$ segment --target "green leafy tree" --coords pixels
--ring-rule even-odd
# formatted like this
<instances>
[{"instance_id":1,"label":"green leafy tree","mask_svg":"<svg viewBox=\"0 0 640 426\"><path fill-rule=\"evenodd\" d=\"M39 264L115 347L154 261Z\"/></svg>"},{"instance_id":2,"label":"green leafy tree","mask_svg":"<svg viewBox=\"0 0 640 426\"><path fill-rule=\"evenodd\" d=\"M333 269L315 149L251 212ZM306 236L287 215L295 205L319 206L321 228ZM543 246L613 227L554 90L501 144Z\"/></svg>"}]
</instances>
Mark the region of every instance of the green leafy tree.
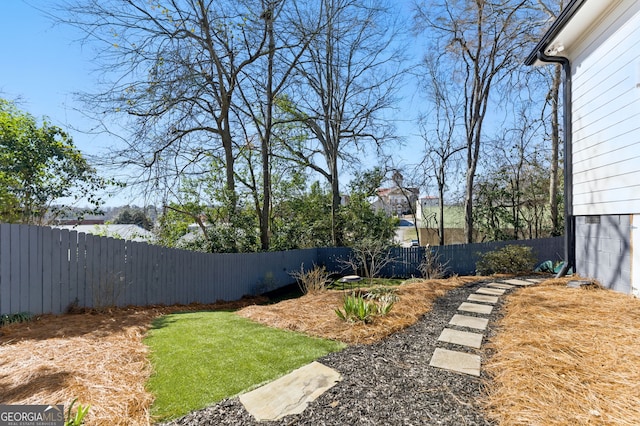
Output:
<instances>
[{"instance_id":1,"label":"green leafy tree","mask_svg":"<svg viewBox=\"0 0 640 426\"><path fill-rule=\"evenodd\" d=\"M138 209L134 209L124 208L113 221L113 223L118 224L134 224L144 229L149 230L153 229L153 222L143 211Z\"/></svg>"},{"instance_id":2,"label":"green leafy tree","mask_svg":"<svg viewBox=\"0 0 640 426\"><path fill-rule=\"evenodd\" d=\"M62 208L53 204L63 198L71 199L73 204L85 198L91 206L80 213L96 212L102 202L95 194L105 188L107 182L100 178L75 146L70 136L60 128L45 121L40 126L34 117L22 111L11 101L0 99L0 220L8 222L34 224L43 224L54 219L61 212Z\"/></svg>"},{"instance_id":3,"label":"green leafy tree","mask_svg":"<svg viewBox=\"0 0 640 426\"><path fill-rule=\"evenodd\" d=\"M258 250L259 232L256 216L246 196L235 201L235 195L225 187L223 167L219 161L214 160L210 164L210 172L197 179L184 178L172 201L166 202L157 227L158 242L166 246L208 252L253 252Z\"/></svg>"}]
</instances>

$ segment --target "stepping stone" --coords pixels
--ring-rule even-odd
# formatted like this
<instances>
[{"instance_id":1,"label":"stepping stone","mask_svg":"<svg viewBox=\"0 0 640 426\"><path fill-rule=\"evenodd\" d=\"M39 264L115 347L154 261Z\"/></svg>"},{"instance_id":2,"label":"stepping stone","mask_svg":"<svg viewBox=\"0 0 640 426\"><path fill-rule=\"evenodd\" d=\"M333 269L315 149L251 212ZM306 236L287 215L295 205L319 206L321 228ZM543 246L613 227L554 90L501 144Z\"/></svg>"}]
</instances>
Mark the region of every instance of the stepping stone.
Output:
<instances>
[{"instance_id":1,"label":"stepping stone","mask_svg":"<svg viewBox=\"0 0 640 426\"><path fill-rule=\"evenodd\" d=\"M487 285L489 287L501 289L505 289L506 290L514 288L514 287L515 286L506 284L498 283L491 283Z\"/></svg>"},{"instance_id":2,"label":"stepping stone","mask_svg":"<svg viewBox=\"0 0 640 426\"><path fill-rule=\"evenodd\" d=\"M477 329L480 330L485 330L488 324L488 319L457 314L455 314L450 321L448 325L452 325Z\"/></svg>"},{"instance_id":3,"label":"stepping stone","mask_svg":"<svg viewBox=\"0 0 640 426\"><path fill-rule=\"evenodd\" d=\"M546 281L546 279L530 278L528 278L527 281L529 281L537 284L538 283L542 283L540 282Z\"/></svg>"},{"instance_id":4,"label":"stepping stone","mask_svg":"<svg viewBox=\"0 0 640 426\"><path fill-rule=\"evenodd\" d=\"M491 288L481 288L476 291L476 293L490 295L495 296L499 296L504 294L506 290L501 289Z\"/></svg>"},{"instance_id":5,"label":"stepping stone","mask_svg":"<svg viewBox=\"0 0 640 426\"><path fill-rule=\"evenodd\" d=\"M342 380L341 375L336 371L317 362L313 362L250 392L240 395L239 399L247 411L259 421L266 420L277 420L288 415L302 413L309 403L317 398L327 390L334 386L337 382Z\"/></svg>"},{"instance_id":6,"label":"stepping stone","mask_svg":"<svg viewBox=\"0 0 640 426\"><path fill-rule=\"evenodd\" d=\"M519 286L528 286L533 285L532 282L518 279L510 279L508 280L504 280L505 283L511 284Z\"/></svg>"},{"instance_id":7,"label":"stepping stone","mask_svg":"<svg viewBox=\"0 0 640 426\"><path fill-rule=\"evenodd\" d=\"M442 332L438 339L438 341L476 348L480 348L482 343L483 335L481 334L463 331L456 330L445 328Z\"/></svg>"},{"instance_id":8,"label":"stepping stone","mask_svg":"<svg viewBox=\"0 0 640 426\"><path fill-rule=\"evenodd\" d=\"M484 305L473 303L463 302L458 308L458 310L476 313L483 314L491 314L493 307L488 305Z\"/></svg>"},{"instance_id":9,"label":"stepping stone","mask_svg":"<svg viewBox=\"0 0 640 426\"><path fill-rule=\"evenodd\" d=\"M480 376L480 367L481 361L480 356L466 353L448 350L440 348L436 348L430 362L430 366L475 376Z\"/></svg>"},{"instance_id":10,"label":"stepping stone","mask_svg":"<svg viewBox=\"0 0 640 426\"><path fill-rule=\"evenodd\" d=\"M470 294L467 300L475 302L482 302L494 304L498 302L498 297L479 294Z\"/></svg>"}]
</instances>

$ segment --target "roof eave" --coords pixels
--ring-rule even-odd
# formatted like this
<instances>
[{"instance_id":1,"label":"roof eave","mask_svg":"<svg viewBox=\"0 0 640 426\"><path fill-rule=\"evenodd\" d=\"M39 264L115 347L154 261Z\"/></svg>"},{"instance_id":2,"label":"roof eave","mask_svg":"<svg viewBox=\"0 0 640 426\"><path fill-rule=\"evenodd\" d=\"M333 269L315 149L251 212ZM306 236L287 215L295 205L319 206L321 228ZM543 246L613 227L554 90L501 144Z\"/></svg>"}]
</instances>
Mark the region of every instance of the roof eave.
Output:
<instances>
[{"instance_id":1,"label":"roof eave","mask_svg":"<svg viewBox=\"0 0 640 426\"><path fill-rule=\"evenodd\" d=\"M548 46L558 35L577 12L584 4L588 0L571 0L571 2L565 7L545 34L525 60L525 65L532 66L539 58L539 53L545 54L544 53Z\"/></svg>"}]
</instances>

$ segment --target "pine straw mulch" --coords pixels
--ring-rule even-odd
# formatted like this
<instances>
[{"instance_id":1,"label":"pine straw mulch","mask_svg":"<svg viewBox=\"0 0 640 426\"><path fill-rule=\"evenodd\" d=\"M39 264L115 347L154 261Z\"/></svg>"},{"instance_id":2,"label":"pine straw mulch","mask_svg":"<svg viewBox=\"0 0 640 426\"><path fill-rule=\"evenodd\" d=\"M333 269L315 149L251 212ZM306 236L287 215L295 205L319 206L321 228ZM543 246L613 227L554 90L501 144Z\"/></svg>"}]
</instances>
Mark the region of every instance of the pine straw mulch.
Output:
<instances>
[{"instance_id":1,"label":"pine straw mulch","mask_svg":"<svg viewBox=\"0 0 640 426\"><path fill-rule=\"evenodd\" d=\"M445 280L406 284L398 288L400 299L386 318L377 318L371 325L348 324L338 320L333 310L341 305L343 293L334 291L308 295L272 305L250 306L265 301L256 299L225 304L117 309L109 312L90 312L59 316L45 315L30 323L14 324L0 328L0 404L67 404L77 396L83 405L92 405L86 423L90 425L148 425L152 396L146 392L144 386L151 372L147 349L142 340L153 319L171 312L242 308L238 314L269 325L351 343L372 343L415 322L430 309L431 302L451 289L481 278L477 277L462 277ZM506 425L591 424L636 424L640 416L640 301L612 291L601 290L567 289L565 280L550 280L538 286L519 289L509 295L495 335L487 345L492 354L483 366L493 378L487 384L487 417Z\"/></svg>"},{"instance_id":2,"label":"pine straw mulch","mask_svg":"<svg viewBox=\"0 0 640 426\"><path fill-rule=\"evenodd\" d=\"M147 348L142 341L153 320L159 316L179 311L196 311L217 309L234 310L252 303L264 303L265 298L249 298L235 302L206 305L195 304L183 306L114 309L106 312L86 312L62 315L43 315L30 322L11 324L0 328L0 404L64 404L66 409L71 401L77 397L82 405L91 405L86 421L90 425L120 425L133 426L150 424L149 408L154 398L144 388L151 371Z\"/></svg>"},{"instance_id":3,"label":"pine straw mulch","mask_svg":"<svg viewBox=\"0 0 640 426\"><path fill-rule=\"evenodd\" d=\"M387 316L375 318L371 324L345 322L339 319L335 312L335 308L341 308L344 296L353 290L339 291L326 291L307 294L297 299L286 300L274 305L254 305L243 308L237 313L241 316L272 327L300 332L313 336L336 340L349 344L372 344L404 328L417 322L419 318L429 311L434 300L444 295L448 291L459 286L482 279L482 277L453 277L446 280L428 280L404 284L397 288L398 301Z\"/></svg>"},{"instance_id":4,"label":"pine straw mulch","mask_svg":"<svg viewBox=\"0 0 640 426\"><path fill-rule=\"evenodd\" d=\"M520 289L509 295L503 309L504 317L498 322L497 335L492 338L488 347L494 354L483 367L487 369L492 379L487 385L487 415L503 425L637 425L640 420L640 301L627 295L599 288L572 289L565 287L568 279L544 281L543 285Z\"/></svg>"}]
</instances>

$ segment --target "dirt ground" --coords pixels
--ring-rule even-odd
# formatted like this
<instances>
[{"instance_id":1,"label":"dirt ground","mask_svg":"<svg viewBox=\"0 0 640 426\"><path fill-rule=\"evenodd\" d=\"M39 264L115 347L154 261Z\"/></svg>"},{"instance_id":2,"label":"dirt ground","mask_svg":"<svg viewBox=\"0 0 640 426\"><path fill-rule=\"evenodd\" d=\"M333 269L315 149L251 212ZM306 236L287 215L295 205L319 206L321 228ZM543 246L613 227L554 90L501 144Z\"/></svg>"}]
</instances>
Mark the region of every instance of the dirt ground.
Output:
<instances>
[{"instance_id":1,"label":"dirt ground","mask_svg":"<svg viewBox=\"0 0 640 426\"><path fill-rule=\"evenodd\" d=\"M272 326L353 343L373 343L413 323L430 309L431 302L451 289L479 278L462 277L448 280L406 284L399 288L400 299L386 318L377 318L371 325L351 324L339 321L333 310L341 305L341 292L323 292L270 305L257 305L265 300L250 299L228 304L118 309L103 313L89 312L57 316L45 315L27 323L14 324L0 328L0 404L67 404L76 396L82 405L91 404L87 425L150 425L149 410L153 397L143 388L151 371L143 338L153 319L170 312L190 310L237 309L240 315ZM566 289L566 280L519 290L508 296L498 334L490 343L495 355L486 363L493 380L487 384L487 415L501 424L635 424L640 415L640 301L611 291Z\"/></svg>"}]
</instances>

